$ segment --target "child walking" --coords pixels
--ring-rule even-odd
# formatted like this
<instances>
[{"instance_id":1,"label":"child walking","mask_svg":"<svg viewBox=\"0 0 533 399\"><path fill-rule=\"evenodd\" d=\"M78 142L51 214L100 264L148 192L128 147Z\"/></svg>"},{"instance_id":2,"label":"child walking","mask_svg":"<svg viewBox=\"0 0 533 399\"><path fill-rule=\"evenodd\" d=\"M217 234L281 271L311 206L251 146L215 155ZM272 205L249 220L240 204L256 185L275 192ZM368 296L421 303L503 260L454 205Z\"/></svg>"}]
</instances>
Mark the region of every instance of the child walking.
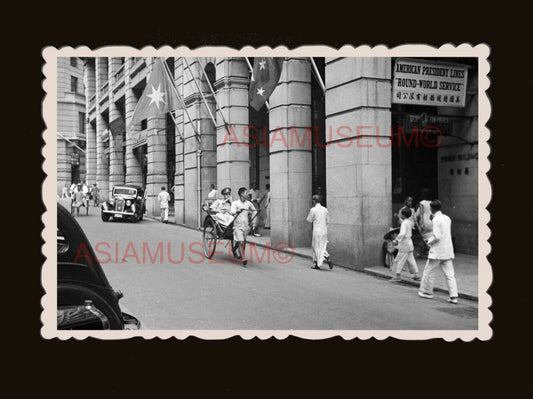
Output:
<instances>
[{"instance_id":1,"label":"child walking","mask_svg":"<svg viewBox=\"0 0 533 399\"><path fill-rule=\"evenodd\" d=\"M406 262L409 267L409 271L414 274L413 280L420 281L419 272L418 267L413 254L414 248L412 240L412 235L413 223L411 219L412 212L408 207L403 207L400 213L401 225L400 232L396 238L395 243L398 247L398 253L395 258L391 269L394 275L390 282L399 282L402 270Z\"/></svg>"}]
</instances>

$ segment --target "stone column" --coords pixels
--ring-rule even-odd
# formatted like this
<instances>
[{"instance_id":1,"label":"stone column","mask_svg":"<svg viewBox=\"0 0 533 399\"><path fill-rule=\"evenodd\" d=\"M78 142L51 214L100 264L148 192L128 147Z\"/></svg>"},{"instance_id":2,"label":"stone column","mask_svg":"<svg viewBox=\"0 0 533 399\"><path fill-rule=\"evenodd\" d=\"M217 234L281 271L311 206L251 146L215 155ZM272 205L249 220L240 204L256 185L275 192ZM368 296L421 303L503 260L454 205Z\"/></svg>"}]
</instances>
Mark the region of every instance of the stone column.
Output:
<instances>
[{"instance_id":1,"label":"stone column","mask_svg":"<svg viewBox=\"0 0 533 399\"><path fill-rule=\"evenodd\" d=\"M334 259L347 266L361 270L366 267L381 264L383 235L390 228L392 195L391 172L391 147L390 136L391 114L391 58L326 58L326 132L327 193L330 222L328 233L328 250Z\"/></svg>"},{"instance_id":2,"label":"stone column","mask_svg":"<svg viewBox=\"0 0 533 399\"><path fill-rule=\"evenodd\" d=\"M134 58L131 57L126 58L125 73L125 117L126 139L126 172L125 183L142 186L142 166L140 161L135 155L133 151L133 133L141 130L141 122L130 126L130 124L138 99L131 86L130 73L134 63Z\"/></svg>"},{"instance_id":3,"label":"stone column","mask_svg":"<svg viewBox=\"0 0 533 399\"><path fill-rule=\"evenodd\" d=\"M125 175L124 177L123 134L122 130L118 131L114 131L110 128L109 145L109 155L110 159L109 172L109 178L110 190L114 186L124 184ZM119 99L114 99L113 90L115 78L115 74L120 66L120 60L114 56L109 59L108 76L109 86L109 125L113 127L117 120L122 118L115 101Z\"/></svg>"},{"instance_id":4,"label":"stone column","mask_svg":"<svg viewBox=\"0 0 533 399\"><path fill-rule=\"evenodd\" d=\"M217 100L226 121L231 128L230 133L224 124L222 118L217 117L217 188L231 187L233 199L237 199L237 190L241 187L249 187L249 139L245 134L249 121L248 97L249 77L249 70L245 60L241 57L216 58L216 79Z\"/></svg>"},{"instance_id":5,"label":"stone column","mask_svg":"<svg viewBox=\"0 0 533 399\"><path fill-rule=\"evenodd\" d=\"M311 205L312 189L312 167L311 92L311 67L309 61L304 58L288 58L284 63L283 69L279 84L270 98L270 112L269 116L270 138L270 172L271 196L271 241L272 245L285 241L294 247L310 246L312 226L306 220Z\"/></svg>"},{"instance_id":6,"label":"stone column","mask_svg":"<svg viewBox=\"0 0 533 399\"><path fill-rule=\"evenodd\" d=\"M174 182L176 187L174 191L174 197L175 223L180 224L185 224L185 190L184 167L184 139L179 135L184 133L184 112L181 110L175 113L175 114L178 125L175 136L175 171ZM176 77L176 86L179 94L183 97L183 59L180 57L175 59L174 66L175 70L174 74Z\"/></svg>"},{"instance_id":7,"label":"stone column","mask_svg":"<svg viewBox=\"0 0 533 399\"><path fill-rule=\"evenodd\" d=\"M103 57L98 57L96 60L96 124L97 146L97 186L99 190L100 200L107 200L109 197L109 155L105 153L103 140L108 133L107 126L100 109L100 100L103 95L101 89L106 82L108 77L107 68L107 58Z\"/></svg>"},{"instance_id":8,"label":"stone column","mask_svg":"<svg viewBox=\"0 0 533 399\"><path fill-rule=\"evenodd\" d=\"M95 58L86 58L84 64L85 97L86 111L86 159L87 173L86 178L88 186L96 183L96 155L97 157L96 148L96 130L94 125L89 121L89 117L91 105L90 100L95 94L96 79L95 74Z\"/></svg>"},{"instance_id":9,"label":"stone column","mask_svg":"<svg viewBox=\"0 0 533 399\"><path fill-rule=\"evenodd\" d=\"M61 196L63 188L66 184L67 188L70 188L72 178L71 173L71 168L69 148L67 141L63 139L58 139L57 142L57 194Z\"/></svg>"},{"instance_id":10,"label":"stone column","mask_svg":"<svg viewBox=\"0 0 533 399\"><path fill-rule=\"evenodd\" d=\"M210 184L216 184L217 167L216 152L216 130L207 108L199 92L198 86L206 96L210 92L203 78L203 74L200 68L204 68L206 60L202 59L200 64L194 59L188 58L186 63L183 59L184 98L192 124L186 116L185 123L184 171L185 191L185 224L192 226L197 226L198 222L199 199L203 200L209 191ZM211 113L215 116L215 104L213 98L206 98ZM198 150L201 150L200 173L200 191L198 191ZM197 140L193 127L193 123L201 137L201 144Z\"/></svg>"},{"instance_id":11,"label":"stone column","mask_svg":"<svg viewBox=\"0 0 533 399\"><path fill-rule=\"evenodd\" d=\"M148 150L147 155L148 164L147 167L147 185L146 189L147 195L147 203L146 207L148 215L156 216L160 216L160 205L157 198L162 186L165 186L168 192L167 182L166 159L166 119L164 115L162 116L155 116L149 117L147 122L148 126L147 145Z\"/></svg>"},{"instance_id":12,"label":"stone column","mask_svg":"<svg viewBox=\"0 0 533 399\"><path fill-rule=\"evenodd\" d=\"M147 203L146 207L148 215L156 216L160 216L160 205L157 198L162 186L165 186L168 192L167 182L166 157L166 115L153 115L148 117L147 124L147 159L148 163L147 168L147 185L146 189L147 195ZM153 70L153 58L150 61L150 69ZM147 76L147 81L150 79Z\"/></svg>"}]
</instances>

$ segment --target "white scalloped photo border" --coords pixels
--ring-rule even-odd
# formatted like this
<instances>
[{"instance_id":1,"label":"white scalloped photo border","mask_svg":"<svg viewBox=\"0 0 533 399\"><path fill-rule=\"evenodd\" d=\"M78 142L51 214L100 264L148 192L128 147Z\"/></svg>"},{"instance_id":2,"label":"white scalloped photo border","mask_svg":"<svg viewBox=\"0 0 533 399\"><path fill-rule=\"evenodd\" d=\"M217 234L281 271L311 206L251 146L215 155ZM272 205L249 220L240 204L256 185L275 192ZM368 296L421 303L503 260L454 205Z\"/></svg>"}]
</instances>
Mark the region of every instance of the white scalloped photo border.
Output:
<instances>
[{"instance_id":1,"label":"white scalloped photo border","mask_svg":"<svg viewBox=\"0 0 533 399\"><path fill-rule=\"evenodd\" d=\"M490 309L492 299L488 292L493 276L487 257L492 250L488 241L491 234L488 224L490 220L490 214L487 208L491 200L492 190L487 174L490 169L489 155L490 151L489 140L490 132L486 125L491 114L491 106L487 93L490 83L489 76L490 66L489 61L490 47L486 44L473 45L466 42L457 46L449 43L438 47L422 44L406 44L391 48L384 45L373 46L363 45L356 47L347 44L338 49L326 46L303 46L293 49L283 46L254 48L248 45L238 49L227 47L203 47L192 49L183 46L175 48L164 46L158 49L149 46L138 49L126 46L108 46L94 49L84 46L74 47L45 47L42 52L44 61L42 69L44 79L42 84L45 94L42 104L42 116L46 125L43 135L45 144L42 150L44 159L43 168L46 175L42 187L42 198L46 209L42 217L44 228L42 232L43 244L42 251L46 258L42 270L42 283L45 293L41 299L42 310L41 317L42 325L41 334L44 339L84 339L91 336L100 339L125 339L135 337L168 339L173 337L183 339L192 336L204 339L224 339L239 335L244 341L256 337L262 340L271 338L282 339L292 336L313 340L325 339L338 336L348 340L356 338L363 340L373 338L381 340L391 337L404 340L424 340L439 338L449 341L457 340L470 341L477 339L485 341L492 337L492 313ZM478 248L478 330L182 330L73 331L57 331L57 257L56 248L57 204L56 194L57 176L57 57L155 57L260 56L273 57L299 56L330 57L478 57L478 97L479 101L478 120Z\"/></svg>"}]
</instances>

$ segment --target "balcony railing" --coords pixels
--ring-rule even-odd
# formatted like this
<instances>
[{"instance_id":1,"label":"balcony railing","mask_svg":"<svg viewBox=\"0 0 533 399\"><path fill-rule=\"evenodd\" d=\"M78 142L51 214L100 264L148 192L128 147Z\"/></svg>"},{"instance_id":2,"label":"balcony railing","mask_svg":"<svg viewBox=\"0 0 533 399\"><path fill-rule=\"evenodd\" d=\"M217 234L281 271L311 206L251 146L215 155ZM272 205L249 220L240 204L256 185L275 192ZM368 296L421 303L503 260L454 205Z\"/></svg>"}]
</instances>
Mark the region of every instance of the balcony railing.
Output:
<instances>
[{"instance_id":1,"label":"balcony railing","mask_svg":"<svg viewBox=\"0 0 533 399\"><path fill-rule=\"evenodd\" d=\"M115 72L114 77L114 81L115 83L120 80L120 79L124 77L125 65L126 64L122 64L119 69Z\"/></svg>"},{"instance_id":2,"label":"balcony railing","mask_svg":"<svg viewBox=\"0 0 533 399\"><path fill-rule=\"evenodd\" d=\"M100 88L100 92L101 96L103 96L107 94L108 93L109 81L106 81L102 87Z\"/></svg>"}]
</instances>

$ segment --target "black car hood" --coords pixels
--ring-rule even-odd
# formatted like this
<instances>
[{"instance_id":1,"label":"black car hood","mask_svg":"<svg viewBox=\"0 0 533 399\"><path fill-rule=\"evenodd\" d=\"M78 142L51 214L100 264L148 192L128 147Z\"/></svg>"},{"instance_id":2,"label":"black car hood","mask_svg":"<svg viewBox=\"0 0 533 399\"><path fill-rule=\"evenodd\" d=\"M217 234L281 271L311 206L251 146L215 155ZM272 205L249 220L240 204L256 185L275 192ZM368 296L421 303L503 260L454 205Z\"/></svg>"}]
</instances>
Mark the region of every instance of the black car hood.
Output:
<instances>
[{"instance_id":1,"label":"black car hood","mask_svg":"<svg viewBox=\"0 0 533 399\"><path fill-rule=\"evenodd\" d=\"M68 283L76 283L90 288L94 290L101 296L106 299L119 315L120 313L118 302L122 294L113 290L106 276L88 239L78 223L62 205L58 204L57 226L68 242L68 246L61 251L58 251L57 276L58 285Z\"/></svg>"}]
</instances>

